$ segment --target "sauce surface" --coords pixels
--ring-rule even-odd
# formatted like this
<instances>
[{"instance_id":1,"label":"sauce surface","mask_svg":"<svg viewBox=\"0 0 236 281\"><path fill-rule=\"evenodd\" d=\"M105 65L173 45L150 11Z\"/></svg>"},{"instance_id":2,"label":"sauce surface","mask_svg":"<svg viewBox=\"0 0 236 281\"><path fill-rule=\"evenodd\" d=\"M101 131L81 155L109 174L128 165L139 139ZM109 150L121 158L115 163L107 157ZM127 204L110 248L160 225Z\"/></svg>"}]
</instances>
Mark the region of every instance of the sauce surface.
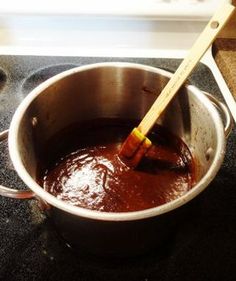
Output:
<instances>
[{"instance_id":1,"label":"sauce surface","mask_svg":"<svg viewBox=\"0 0 236 281\"><path fill-rule=\"evenodd\" d=\"M136 211L150 208L158 206L175 199L186 193L192 186L194 182L194 164L190 153L186 145L178 138L159 126L155 127L149 137L152 141L154 145L148 152L146 156L135 170L124 164L118 155L121 145L133 127L133 124L119 125L114 120L114 124L103 122L92 125L85 124L79 129L80 135L76 134L73 143L78 145L72 145L70 149L65 150L56 161L54 160L49 167L42 172L39 182L44 189L58 198L73 205L89 209L108 212L121 212Z\"/></svg>"}]
</instances>

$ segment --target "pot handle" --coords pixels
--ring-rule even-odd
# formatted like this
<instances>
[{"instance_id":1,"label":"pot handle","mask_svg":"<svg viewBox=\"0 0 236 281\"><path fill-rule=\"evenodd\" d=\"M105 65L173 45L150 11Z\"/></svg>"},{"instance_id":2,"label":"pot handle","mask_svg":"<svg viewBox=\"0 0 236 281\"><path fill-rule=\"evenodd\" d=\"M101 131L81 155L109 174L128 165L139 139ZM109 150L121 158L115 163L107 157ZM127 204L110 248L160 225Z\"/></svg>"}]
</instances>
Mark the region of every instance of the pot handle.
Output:
<instances>
[{"instance_id":1,"label":"pot handle","mask_svg":"<svg viewBox=\"0 0 236 281\"><path fill-rule=\"evenodd\" d=\"M19 199L27 199L34 198L35 196L35 195L30 189L24 190L20 190L8 188L4 186L0 185L0 195L7 197ZM8 137L8 130L4 130L6 131L0 132L0 142L7 139Z\"/></svg>"},{"instance_id":2,"label":"pot handle","mask_svg":"<svg viewBox=\"0 0 236 281\"><path fill-rule=\"evenodd\" d=\"M234 124L232 116L229 110L226 105L213 96L213 95L206 92L203 92L209 99L220 113L221 118L222 117L224 125L224 129L226 138L230 135L231 131L232 131L233 125Z\"/></svg>"}]
</instances>

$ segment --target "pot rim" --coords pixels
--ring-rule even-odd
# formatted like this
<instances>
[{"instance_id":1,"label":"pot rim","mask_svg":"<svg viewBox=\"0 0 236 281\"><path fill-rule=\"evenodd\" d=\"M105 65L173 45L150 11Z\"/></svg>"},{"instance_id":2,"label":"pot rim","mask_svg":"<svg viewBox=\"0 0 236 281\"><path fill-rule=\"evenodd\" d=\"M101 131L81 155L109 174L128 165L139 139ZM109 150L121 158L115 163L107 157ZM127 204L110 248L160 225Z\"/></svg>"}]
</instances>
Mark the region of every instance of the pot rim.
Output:
<instances>
[{"instance_id":1,"label":"pot rim","mask_svg":"<svg viewBox=\"0 0 236 281\"><path fill-rule=\"evenodd\" d=\"M183 205L191 200L204 190L214 178L218 171L223 161L225 152L225 136L222 121L219 114L208 98L197 88L195 86L189 85L185 86L189 91L200 99L211 113L215 121L215 125L217 129L217 137L218 139L216 151L212 164L202 179L189 191L181 197L162 205L148 209L131 212L122 212L116 213L96 211L83 208L71 205L57 198L46 191L31 177L25 168L21 160L17 139L21 120L26 110L31 103L37 96L54 83L61 79L79 72L83 72L94 68L113 67L117 67L139 69L156 73L170 78L172 74L164 70L146 65L122 62L106 62L104 63L96 63L83 66L79 66L60 73L50 78L38 86L29 93L20 104L15 112L9 128L9 151L11 159L15 169L20 177L29 188L41 199L53 206L74 215L90 219L108 221L126 221L139 220L160 215L173 210Z\"/></svg>"}]
</instances>

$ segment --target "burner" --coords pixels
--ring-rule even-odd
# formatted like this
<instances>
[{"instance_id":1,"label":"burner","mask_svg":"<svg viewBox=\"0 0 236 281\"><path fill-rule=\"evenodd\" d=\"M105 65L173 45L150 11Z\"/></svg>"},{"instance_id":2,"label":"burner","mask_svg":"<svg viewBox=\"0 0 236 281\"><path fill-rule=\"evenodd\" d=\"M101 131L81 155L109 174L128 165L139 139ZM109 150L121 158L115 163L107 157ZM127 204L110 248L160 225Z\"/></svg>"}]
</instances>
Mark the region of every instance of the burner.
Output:
<instances>
[{"instance_id":1,"label":"burner","mask_svg":"<svg viewBox=\"0 0 236 281\"><path fill-rule=\"evenodd\" d=\"M7 76L5 72L4 73L3 69L0 68L0 92L4 87L5 85L7 80Z\"/></svg>"},{"instance_id":2,"label":"burner","mask_svg":"<svg viewBox=\"0 0 236 281\"><path fill-rule=\"evenodd\" d=\"M54 65L48 66L44 68L40 69L33 73L28 77L27 77L23 83L22 87L23 91L27 93L29 92L37 86L51 77L66 70L79 66L80 65L72 64L57 64L59 65Z\"/></svg>"}]
</instances>

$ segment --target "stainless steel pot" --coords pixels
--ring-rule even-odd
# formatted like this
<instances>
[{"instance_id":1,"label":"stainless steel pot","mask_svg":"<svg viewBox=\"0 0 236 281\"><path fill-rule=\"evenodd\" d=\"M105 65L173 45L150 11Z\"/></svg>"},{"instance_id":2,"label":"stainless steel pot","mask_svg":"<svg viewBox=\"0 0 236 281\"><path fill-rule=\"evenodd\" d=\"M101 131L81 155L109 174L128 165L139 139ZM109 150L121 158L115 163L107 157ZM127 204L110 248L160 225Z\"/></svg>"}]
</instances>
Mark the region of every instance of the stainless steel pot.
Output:
<instances>
[{"instance_id":1,"label":"stainless steel pot","mask_svg":"<svg viewBox=\"0 0 236 281\"><path fill-rule=\"evenodd\" d=\"M147 66L129 63L100 63L75 68L56 75L37 87L25 98L16 111L12 120L9 131L9 150L11 159L18 174L28 187L28 191L15 190L0 186L0 195L16 198L36 198L48 206L48 211L56 226L69 243L90 252L102 254L121 255L129 253L135 254L143 252L162 242L184 209L185 204L194 198L208 186L220 168L225 152L225 140L230 131L232 124L232 120L226 107L220 102L211 96L206 97L200 90L191 85L184 87L168 107L158 122L183 139L190 149L197 163L197 183L190 191L180 198L161 206L141 211L125 213L108 213L89 210L69 205L48 193L39 186L36 181L39 159L48 140L58 132L70 125L79 121L100 118L118 118L141 119L163 88L171 74L163 70ZM7 131L0 134L0 139L7 138Z\"/></svg>"}]
</instances>

